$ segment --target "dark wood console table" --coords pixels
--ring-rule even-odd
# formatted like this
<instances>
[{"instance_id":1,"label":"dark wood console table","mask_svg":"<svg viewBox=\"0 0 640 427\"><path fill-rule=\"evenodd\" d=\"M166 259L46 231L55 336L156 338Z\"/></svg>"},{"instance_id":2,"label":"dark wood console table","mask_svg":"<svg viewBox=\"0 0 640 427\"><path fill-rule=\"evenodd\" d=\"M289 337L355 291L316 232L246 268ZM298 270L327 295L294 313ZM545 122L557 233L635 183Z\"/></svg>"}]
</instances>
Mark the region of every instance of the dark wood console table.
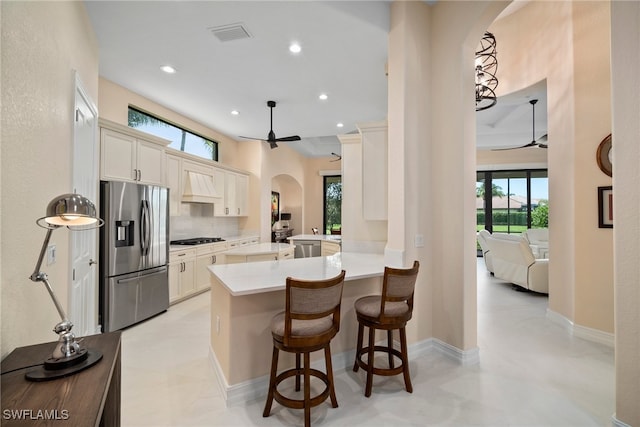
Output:
<instances>
[{"instance_id":1,"label":"dark wood console table","mask_svg":"<svg viewBox=\"0 0 640 427\"><path fill-rule=\"evenodd\" d=\"M24 377L29 368L22 368L40 363L51 354L55 342L18 348L9 354L1 363L2 378L1 383L1 426L76 426L80 427L95 426L111 427L120 426L121 390L121 332L117 332L84 337L82 345L101 352L104 356L97 364L71 376L44 382L31 382Z\"/></svg>"}]
</instances>

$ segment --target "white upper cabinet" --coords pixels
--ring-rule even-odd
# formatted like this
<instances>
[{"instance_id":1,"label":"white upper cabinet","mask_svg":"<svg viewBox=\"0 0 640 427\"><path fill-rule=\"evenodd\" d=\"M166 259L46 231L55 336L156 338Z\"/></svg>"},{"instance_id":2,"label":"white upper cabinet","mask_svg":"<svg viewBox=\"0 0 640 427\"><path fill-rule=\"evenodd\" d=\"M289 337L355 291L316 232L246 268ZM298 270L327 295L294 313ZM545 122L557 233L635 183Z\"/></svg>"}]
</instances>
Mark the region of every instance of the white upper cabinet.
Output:
<instances>
[{"instance_id":1,"label":"white upper cabinet","mask_svg":"<svg viewBox=\"0 0 640 427\"><path fill-rule=\"evenodd\" d=\"M226 195L225 188L226 184L225 181L226 171L222 169L218 168L214 168L214 187L217 193L220 197L220 201L218 203L214 203L214 216L227 216L227 208L225 200Z\"/></svg>"},{"instance_id":2,"label":"white upper cabinet","mask_svg":"<svg viewBox=\"0 0 640 427\"><path fill-rule=\"evenodd\" d=\"M388 129L386 121L373 123L357 124L362 138L362 176L363 218L369 220L388 220L387 202L388 198L388 179L387 175L388 165L388 144L387 139Z\"/></svg>"},{"instance_id":3,"label":"white upper cabinet","mask_svg":"<svg viewBox=\"0 0 640 427\"><path fill-rule=\"evenodd\" d=\"M182 158L171 154L166 154L166 185L169 189L169 212L170 216L180 216L182 193Z\"/></svg>"},{"instance_id":4,"label":"white upper cabinet","mask_svg":"<svg viewBox=\"0 0 640 427\"><path fill-rule=\"evenodd\" d=\"M248 188L249 176L241 174L236 174L236 205L238 216L248 216Z\"/></svg>"},{"instance_id":5,"label":"white upper cabinet","mask_svg":"<svg viewBox=\"0 0 640 427\"><path fill-rule=\"evenodd\" d=\"M116 180L127 181L158 185L165 185L164 165L165 161L164 155L166 146L171 142L101 118L100 123L101 129L101 165L100 176L102 180Z\"/></svg>"},{"instance_id":6,"label":"white upper cabinet","mask_svg":"<svg viewBox=\"0 0 640 427\"><path fill-rule=\"evenodd\" d=\"M214 174L214 184L218 195L222 196L220 203L214 204L214 216L248 216L248 176L244 174L218 168L216 168Z\"/></svg>"}]
</instances>

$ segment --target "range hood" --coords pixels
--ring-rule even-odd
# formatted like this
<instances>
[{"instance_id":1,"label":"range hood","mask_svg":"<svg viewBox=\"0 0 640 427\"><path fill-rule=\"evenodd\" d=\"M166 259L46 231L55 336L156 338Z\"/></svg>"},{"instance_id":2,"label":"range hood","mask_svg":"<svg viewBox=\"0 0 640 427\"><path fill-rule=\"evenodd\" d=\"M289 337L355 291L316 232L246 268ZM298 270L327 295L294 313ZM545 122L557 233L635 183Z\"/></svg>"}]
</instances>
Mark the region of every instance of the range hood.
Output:
<instances>
[{"instance_id":1,"label":"range hood","mask_svg":"<svg viewBox=\"0 0 640 427\"><path fill-rule=\"evenodd\" d=\"M212 176L190 171L186 171L182 200L182 202L197 203L205 203L212 204L220 202L221 197L216 192Z\"/></svg>"}]
</instances>

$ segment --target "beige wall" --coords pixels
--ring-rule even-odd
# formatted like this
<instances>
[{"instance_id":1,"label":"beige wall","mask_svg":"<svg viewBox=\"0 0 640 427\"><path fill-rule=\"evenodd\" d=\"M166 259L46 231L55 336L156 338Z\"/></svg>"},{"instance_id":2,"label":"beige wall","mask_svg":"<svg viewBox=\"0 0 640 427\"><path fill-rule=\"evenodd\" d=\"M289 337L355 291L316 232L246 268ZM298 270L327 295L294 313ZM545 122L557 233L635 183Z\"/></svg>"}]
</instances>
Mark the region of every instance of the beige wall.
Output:
<instances>
[{"instance_id":1,"label":"beige wall","mask_svg":"<svg viewBox=\"0 0 640 427\"><path fill-rule=\"evenodd\" d=\"M389 39L389 224L387 253L401 254L404 260L418 259L421 263L421 272L417 281L415 319L408 331L411 342L433 336L461 350L474 350L477 346L475 236L475 175L476 165L475 132L475 112L473 108L473 53L484 30L506 4L501 2L439 2L431 7L422 2L394 2L391 7L391 29ZM424 235L425 247L415 247L414 238L419 234Z\"/></svg>"},{"instance_id":2,"label":"beige wall","mask_svg":"<svg viewBox=\"0 0 640 427\"><path fill-rule=\"evenodd\" d=\"M100 78L99 93L99 107L100 117L119 123L126 126L128 122L128 107L133 106L158 116L166 120L216 141L219 143L219 162L233 167L242 168L243 159L237 154L238 143L233 139L215 130L205 126L171 110L169 106L164 106L156 103L104 78Z\"/></svg>"},{"instance_id":3,"label":"beige wall","mask_svg":"<svg viewBox=\"0 0 640 427\"><path fill-rule=\"evenodd\" d=\"M1 2L2 62L1 189L1 271L0 275L2 307L1 321L2 327L1 349L3 358L16 347L55 340L57 336L50 330L61 320L43 284L29 281L46 231L35 224L36 219L43 216L48 202L57 195L71 192L74 94L74 69L78 73L87 93L96 104L98 96L98 51L97 42L82 2ZM64 308L68 309L69 257L69 239L67 230L59 230L53 234L51 243L57 245L58 263L43 267Z\"/></svg>"},{"instance_id":4,"label":"beige wall","mask_svg":"<svg viewBox=\"0 0 640 427\"><path fill-rule=\"evenodd\" d=\"M500 79L499 94L513 92L543 80L547 80L549 148L547 152L549 176L550 230L550 288L549 309L582 326L609 333L613 333L613 243L611 230L598 228L597 205L597 186L611 185L611 180L598 169L595 159L596 150L600 141L611 132L611 121L609 55L609 2L532 2L515 13L493 23L489 29L497 38L499 49Z\"/></svg>"},{"instance_id":5,"label":"beige wall","mask_svg":"<svg viewBox=\"0 0 640 427\"><path fill-rule=\"evenodd\" d=\"M638 362L640 357L640 267L637 256L640 251L640 185L640 170L639 166L640 156L640 93L640 2L614 2L611 7L612 23L612 56L613 147L613 187L615 200L614 209L615 227L613 231L615 238L615 319L616 341L615 351L616 387L616 418L630 426L640 426L640 366Z\"/></svg>"}]
</instances>

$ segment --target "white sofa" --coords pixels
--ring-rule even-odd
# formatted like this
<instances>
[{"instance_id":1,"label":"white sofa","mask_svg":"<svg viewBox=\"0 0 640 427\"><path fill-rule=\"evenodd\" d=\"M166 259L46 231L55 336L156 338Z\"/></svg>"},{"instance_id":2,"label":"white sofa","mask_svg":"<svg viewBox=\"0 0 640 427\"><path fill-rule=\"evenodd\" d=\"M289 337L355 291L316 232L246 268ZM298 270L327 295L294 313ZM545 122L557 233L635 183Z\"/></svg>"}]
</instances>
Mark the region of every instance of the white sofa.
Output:
<instances>
[{"instance_id":1,"label":"white sofa","mask_svg":"<svg viewBox=\"0 0 640 427\"><path fill-rule=\"evenodd\" d=\"M549 233L548 228L536 228L532 229L528 229L522 233L523 236L527 241L531 247L535 258L544 259L548 259L549 237Z\"/></svg>"},{"instance_id":2,"label":"white sofa","mask_svg":"<svg viewBox=\"0 0 640 427\"><path fill-rule=\"evenodd\" d=\"M488 230L484 229L478 232L477 237L479 243L481 247L486 268L490 273L494 273L493 260L493 255L491 252L491 238L496 239L509 240L513 241L517 241L521 240L521 236L516 234L498 233L490 233Z\"/></svg>"},{"instance_id":3,"label":"white sofa","mask_svg":"<svg viewBox=\"0 0 640 427\"><path fill-rule=\"evenodd\" d=\"M494 276L500 279L517 285L532 291L542 293L548 293L548 259L536 259L533 254L532 250L527 241L522 237L516 240L496 238L492 235L488 239Z\"/></svg>"}]
</instances>

